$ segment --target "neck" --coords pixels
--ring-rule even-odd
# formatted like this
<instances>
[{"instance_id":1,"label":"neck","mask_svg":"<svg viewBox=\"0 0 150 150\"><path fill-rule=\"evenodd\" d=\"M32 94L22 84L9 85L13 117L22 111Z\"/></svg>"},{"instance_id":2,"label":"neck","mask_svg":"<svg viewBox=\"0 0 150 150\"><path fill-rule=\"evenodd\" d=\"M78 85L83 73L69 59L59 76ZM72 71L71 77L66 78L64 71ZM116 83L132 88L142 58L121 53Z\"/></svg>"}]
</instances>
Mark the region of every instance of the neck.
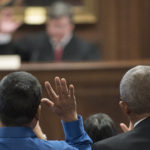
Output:
<instances>
[{"instance_id":1,"label":"neck","mask_svg":"<svg viewBox=\"0 0 150 150\"><path fill-rule=\"evenodd\" d=\"M4 127L3 123L0 121L0 127Z\"/></svg>"},{"instance_id":2,"label":"neck","mask_svg":"<svg viewBox=\"0 0 150 150\"><path fill-rule=\"evenodd\" d=\"M24 124L19 127L29 127L33 129L34 129L37 123L37 120L33 119L31 123L28 124ZM14 124L10 125L12 124L9 125L5 125L4 122L3 124L1 120L0 123L0 127L14 127L19 125L12 125Z\"/></svg>"},{"instance_id":3,"label":"neck","mask_svg":"<svg viewBox=\"0 0 150 150\"><path fill-rule=\"evenodd\" d=\"M131 121L133 125L138 121L144 118L149 117L150 117L150 113L144 113L146 114L136 115L138 114L133 114L129 116L129 118Z\"/></svg>"}]
</instances>

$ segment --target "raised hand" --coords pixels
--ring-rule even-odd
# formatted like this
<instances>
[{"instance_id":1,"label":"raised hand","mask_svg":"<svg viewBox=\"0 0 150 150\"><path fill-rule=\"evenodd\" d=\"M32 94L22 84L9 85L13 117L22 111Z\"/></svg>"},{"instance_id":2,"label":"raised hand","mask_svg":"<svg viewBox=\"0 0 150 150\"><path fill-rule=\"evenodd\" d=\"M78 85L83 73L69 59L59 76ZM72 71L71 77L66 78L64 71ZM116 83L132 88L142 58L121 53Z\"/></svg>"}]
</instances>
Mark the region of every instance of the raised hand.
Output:
<instances>
[{"instance_id":1,"label":"raised hand","mask_svg":"<svg viewBox=\"0 0 150 150\"><path fill-rule=\"evenodd\" d=\"M124 123L120 123L120 126L122 130L124 133L129 131L133 129L133 125L130 121L129 126L129 127L125 124Z\"/></svg>"},{"instance_id":2,"label":"raised hand","mask_svg":"<svg viewBox=\"0 0 150 150\"><path fill-rule=\"evenodd\" d=\"M76 102L76 99L74 93L74 86L72 85L67 86L66 80L64 78L60 79L59 77L55 77L55 83L56 91L52 88L51 84L47 81L45 83L45 87L49 97L49 99L44 98L42 99L42 103L44 103L55 113L64 121L69 122L67 121L72 121L77 120Z\"/></svg>"},{"instance_id":3,"label":"raised hand","mask_svg":"<svg viewBox=\"0 0 150 150\"><path fill-rule=\"evenodd\" d=\"M3 33L10 34L17 30L18 28L21 24L20 22L16 22L13 18L13 10L10 8L6 8L2 10L0 16L0 33Z\"/></svg>"}]
</instances>

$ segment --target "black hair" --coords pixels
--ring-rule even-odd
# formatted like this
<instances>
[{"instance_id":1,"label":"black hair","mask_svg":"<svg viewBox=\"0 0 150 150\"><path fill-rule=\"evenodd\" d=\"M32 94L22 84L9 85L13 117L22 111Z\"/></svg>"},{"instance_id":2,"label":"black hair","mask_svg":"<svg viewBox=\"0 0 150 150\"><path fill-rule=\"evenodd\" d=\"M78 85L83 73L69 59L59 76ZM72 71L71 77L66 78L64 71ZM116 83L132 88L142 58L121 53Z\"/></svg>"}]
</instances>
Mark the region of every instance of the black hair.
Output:
<instances>
[{"instance_id":1,"label":"black hair","mask_svg":"<svg viewBox=\"0 0 150 150\"><path fill-rule=\"evenodd\" d=\"M41 100L42 94L41 86L39 82L34 76L29 73L25 72L15 72L9 74L2 79L0 83L0 119L2 123L6 126L22 126L26 124L29 124L33 119L36 113Z\"/></svg>"},{"instance_id":2,"label":"black hair","mask_svg":"<svg viewBox=\"0 0 150 150\"><path fill-rule=\"evenodd\" d=\"M110 117L106 114L100 113L96 114L90 116L85 120L84 125L85 130L91 138L92 139L94 143L103 139L113 136L117 134L117 131L114 123Z\"/></svg>"}]
</instances>

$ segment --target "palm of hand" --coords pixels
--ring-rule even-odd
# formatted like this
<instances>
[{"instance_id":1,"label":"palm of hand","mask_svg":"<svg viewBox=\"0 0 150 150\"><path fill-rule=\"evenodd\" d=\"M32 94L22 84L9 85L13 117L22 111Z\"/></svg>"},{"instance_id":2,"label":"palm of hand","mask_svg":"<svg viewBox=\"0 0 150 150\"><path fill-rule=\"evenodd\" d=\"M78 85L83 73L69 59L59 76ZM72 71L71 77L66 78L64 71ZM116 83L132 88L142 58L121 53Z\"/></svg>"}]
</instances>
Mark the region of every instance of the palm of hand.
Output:
<instances>
[{"instance_id":1,"label":"palm of hand","mask_svg":"<svg viewBox=\"0 0 150 150\"><path fill-rule=\"evenodd\" d=\"M47 106L50 107L51 110L59 116L60 116L61 119L65 121L70 121L77 120L76 104L76 100L74 94L74 86L72 85L70 85L68 89L65 78L60 80L57 76L55 79L56 92L54 91L49 82L45 82L46 91L47 91L49 98L50 99L43 99L42 102L47 103Z\"/></svg>"}]
</instances>

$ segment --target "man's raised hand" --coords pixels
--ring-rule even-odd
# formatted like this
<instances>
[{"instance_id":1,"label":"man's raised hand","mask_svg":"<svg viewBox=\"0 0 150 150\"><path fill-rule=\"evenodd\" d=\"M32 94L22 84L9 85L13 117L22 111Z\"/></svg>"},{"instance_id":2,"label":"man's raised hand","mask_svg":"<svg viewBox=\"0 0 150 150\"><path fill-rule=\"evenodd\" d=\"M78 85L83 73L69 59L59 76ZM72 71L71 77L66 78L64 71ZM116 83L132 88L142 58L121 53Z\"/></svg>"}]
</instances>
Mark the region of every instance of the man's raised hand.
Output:
<instances>
[{"instance_id":1,"label":"man's raised hand","mask_svg":"<svg viewBox=\"0 0 150 150\"><path fill-rule=\"evenodd\" d=\"M74 93L74 86L72 84L68 86L67 85L66 80L64 78L60 79L59 77L55 77L55 84L56 90L53 89L51 85L48 81L45 82L45 86L47 93L49 97L49 99L44 98L42 99L42 103L44 103L55 113L64 121L67 122L77 120L76 100Z\"/></svg>"}]
</instances>

